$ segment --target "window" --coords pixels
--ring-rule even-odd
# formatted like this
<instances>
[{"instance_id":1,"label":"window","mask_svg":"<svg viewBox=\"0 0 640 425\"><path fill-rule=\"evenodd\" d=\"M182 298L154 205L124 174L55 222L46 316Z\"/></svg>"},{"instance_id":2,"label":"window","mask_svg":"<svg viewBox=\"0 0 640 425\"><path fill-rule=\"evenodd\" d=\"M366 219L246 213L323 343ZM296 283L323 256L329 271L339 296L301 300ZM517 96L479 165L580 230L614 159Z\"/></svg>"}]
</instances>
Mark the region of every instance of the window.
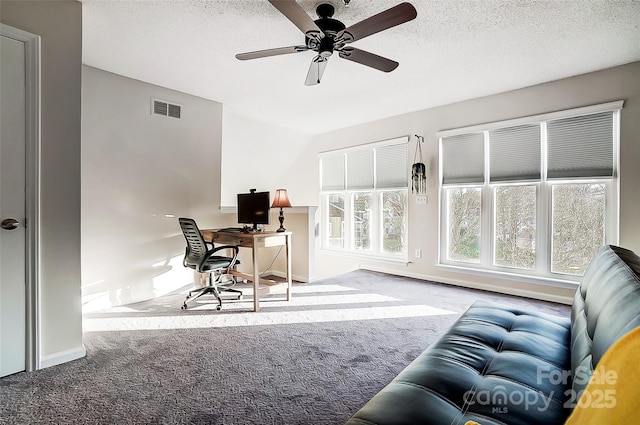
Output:
<instances>
[{"instance_id":1,"label":"window","mask_svg":"<svg viewBox=\"0 0 640 425\"><path fill-rule=\"evenodd\" d=\"M445 190L448 209L447 221L448 225L447 240L447 259L457 261L462 261L472 263L480 263L480 250L481 188L473 187L466 188L453 188Z\"/></svg>"},{"instance_id":2,"label":"window","mask_svg":"<svg viewBox=\"0 0 640 425\"><path fill-rule=\"evenodd\" d=\"M353 238L354 242L354 249L358 250L367 251L371 250L371 214L370 212L373 204L371 192L353 193L353 224L354 234Z\"/></svg>"},{"instance_id":3,"label":"window","mask_svg":"<svg viewBox=\"0 0 640 425\"><path fill-rule=\"evenodd\" d=\"M408 188L407 149L408 137L402 138L344 150L324 153L320 156L322 211L322 232L323 248L328 249L379 257L407 259L407 216Z\"/></svg>"},{"instance_id":4,"label":"window","mask_svg":"<svg viewBox=\"0 0 640 425\"><path fill-rule=\"evenodd\" d=\"M495 187L495 252L494 265L531 270L535 267L536 205L536 185L507 185Z\"/></svg>"},{"instance_id":5,"label":"window","mask_svg":"<svg viewBox=\"0 0 640 425\"><path fill-rule=\"evenodd\" d=\"M617 243L617 159L619 116L622 101L607 104L440 133L441 161L440 263L477 269L572 280L583 273L596 251L605 243Z\"/></svg>"},{"instance_id":6,"label":"window","mask_svg":"<svg viewBox=\"0 0 640 425\"><path fill-rule=\"evenodd\" d=\"M584 184L572 184L552 185L552 202L553 218L551 231L552 237L551 271L555 273L582 274L597 248L605 243L606 191L606 184L582 183Z\"/></svg>"},{"instance_id":7,"label":"window","mask_svg":"<svg viewBox=\"0 0 640 425\"><path fill-rule=\"evenodd\" d=\"M403 254L406 250L406 228L407 194L407 190L397 190L393 191L385 191L381 193L382 201L382 236L383 240L382 247L383 252L389 254Z\"/></svg>"},{"instance_id":8,"label":"window","mask_svg":"<svg viewBox=\"0 0 640 425\"><path fill-rule=\"evenodd\" d=\"M332 194L327 197L328 203L328 245L332 247L336 247L340 248L344 247L344 239L345 207L344 196L340 194Z\"/></svg>"}]
</instances>

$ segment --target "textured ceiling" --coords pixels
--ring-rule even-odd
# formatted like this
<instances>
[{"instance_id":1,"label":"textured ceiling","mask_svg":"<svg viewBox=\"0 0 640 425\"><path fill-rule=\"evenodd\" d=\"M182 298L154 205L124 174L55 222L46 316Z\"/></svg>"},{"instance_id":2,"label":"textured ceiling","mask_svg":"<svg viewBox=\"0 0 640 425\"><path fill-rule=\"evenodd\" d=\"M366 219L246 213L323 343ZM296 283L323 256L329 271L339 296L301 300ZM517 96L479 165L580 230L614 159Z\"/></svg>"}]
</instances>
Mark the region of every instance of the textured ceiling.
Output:
<instances>
[{"instance_id":1,"label":"textured ceiling","mask_svg":"<svg viewBox=\"0 0 640 425\"><path fill-rule=\"evenodd\" d=\"M121 1L83 0L83 62L88 65L223 103L225 111L315 134L395 115L524 87L640 60L640 0L441 0L412 0L419 16L414 20L355 42L353 46L398 61L401 65L392 73L384 73L332 55L320 85L305 87L304 82L314 52L308 52L244 61L235 59L235 53L304 44L304 34L265 0ZM348 8L339 3L334 17L348 26L400 3L396 0L352 0ZM298 0L299 4L315 19L316 0Z\"/></svg>"}]
</instances>

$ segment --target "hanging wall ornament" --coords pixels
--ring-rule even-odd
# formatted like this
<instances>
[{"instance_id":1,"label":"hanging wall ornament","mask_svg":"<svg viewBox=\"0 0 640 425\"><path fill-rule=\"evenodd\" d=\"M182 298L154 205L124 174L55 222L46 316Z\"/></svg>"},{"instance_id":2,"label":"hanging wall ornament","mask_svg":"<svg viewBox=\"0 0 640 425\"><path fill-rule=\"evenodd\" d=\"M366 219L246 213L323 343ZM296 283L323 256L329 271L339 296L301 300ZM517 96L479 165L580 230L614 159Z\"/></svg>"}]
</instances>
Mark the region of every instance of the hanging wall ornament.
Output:
<instances>
[{"instance_id":1,"label":"hanging wall ornament","mask_svg":"<svg viewBox=\"0 0 640 425\"><path fill-rule=\"evenodd\" d=\"M422 151L421 146L425 139L421 136L415 135L417 139L415 155L414 156L414 163L412 166L412 191L419 194L426 193L426 167L423 161L422 155Z\"/></svg>"}]
</instances>

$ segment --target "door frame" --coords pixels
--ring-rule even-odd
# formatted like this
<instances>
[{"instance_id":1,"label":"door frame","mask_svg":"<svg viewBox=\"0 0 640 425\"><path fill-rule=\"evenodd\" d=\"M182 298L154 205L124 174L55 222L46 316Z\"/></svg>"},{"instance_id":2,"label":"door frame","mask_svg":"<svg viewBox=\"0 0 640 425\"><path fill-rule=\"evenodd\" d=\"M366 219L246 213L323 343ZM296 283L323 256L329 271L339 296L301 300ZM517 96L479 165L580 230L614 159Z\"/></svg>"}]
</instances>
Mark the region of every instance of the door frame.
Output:
<instances>
[{"instance_id":1,"label":"door frame","mask_svg":"<svg viewBox=\"0 0 640 425\"><path fill-rule=\"evenodd\" d=\"M25 76L26 80L25 97L26 156L25 167L25 197L26 201L25 210L26 215L25 288L26 335L25 346L26 357L25 361L26 371L32 371L40 369L40 302L39 297L40 289L40 180L41 118L40 114L41 72L40 64L41 42L40 36L0 23L0 35L25 43Z\"/></svg>"}]
</instances>

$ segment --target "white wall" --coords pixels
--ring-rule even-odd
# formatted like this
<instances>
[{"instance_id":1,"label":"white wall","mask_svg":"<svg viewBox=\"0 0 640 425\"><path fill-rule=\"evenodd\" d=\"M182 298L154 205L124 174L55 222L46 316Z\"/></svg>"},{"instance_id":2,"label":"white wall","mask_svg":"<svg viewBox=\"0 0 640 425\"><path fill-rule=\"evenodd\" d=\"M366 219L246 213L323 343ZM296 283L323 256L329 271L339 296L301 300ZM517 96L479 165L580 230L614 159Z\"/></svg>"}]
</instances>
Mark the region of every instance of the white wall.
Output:
<instances>
[{"instance_id":1,"label":"white wall","mask_svg":"<svg viewBox=\"0 0 640 425\"><path fill-rule=\"evenodd\" d=\"M438 141L435 135L437 131L567 109L617 100L626 100L621 116L620 189L620 244L640 253L640 228L637 211L640 206L640 192L637 185L640 179L640 77L640 62L500 94L389 118L316 136L299 162L305 170L314 170L317 175L318 152L413 134L424 135L423 155L428 167L428 204L417 206L414 194L409 197L409 254L419 247L423 252L422 258L410 258L411 264L401 266L332 254L318 250L316 267L318 278L360 267L364 267L445 282L567 302L573 297L573 290L547 286L537 286L509 279L499 279L447 271L437 268L438 251ZM409 150L409 162L413 159L416 138L412 138ZM318 193L317 178L307 189Z\"/></svg>"},{"instance_id":2,"label":"white wall","mask_svg":"<svg viewBox=\"0 0 640 425\"><path fill-rule=\"evenodd\" d=\"M40 362L46 366L83 356L80 286L81 275L80 252L80 177L81 127L81 95L82 27L81 4L75 1L4 1L0 2L0 19L3 23L41 36L41 144L40 185L41 189L40 208L40 275L39 298L40 330Z\"/></svg>"},{"instance_id":3,"label":"white wall","mask_svg":"<svg viewBox=\"0 0 640 425\"><path fill-rule=\"evenodd\" d=\"M295 280L307 282L315 279L315 242L313 238L313 223L317 216L315 207L318 203L318 170L317 165L310 167L305 157L309 151L313 136L286 128L250 119L238 114L224 110L223 114L222 175L221 204L228 212L228 220L235 222L236 218L235 210L237 193L245 193L252 188L262 191L270 191L272 200L278 188L287 189L291 204L297 208L284 210L286 229L293 231L292 242L292 273ZM277 256L279 250L275 248L261 250L260 271L271 271L281 275L286 269L283 252ZM249 251L241 250L240 259L242 263L239 267L240 271L250 272L251 259ZM271 222L267 229L274 230L279 227L278 217L279 209L271 209Z\"/></svg>"},{"instance_id":4,"label":"white wall","mask_svg":"<svg viewBox=\"0 0 640 425\"><path fill-rule=\"evenodd\" d=\"M150 299L193 283L193 273L182 266L185 244L177 219L181 216L194 217L201 228L226 225L226 218L220 212L222 112L221 104L89 67L83 66L82 165L82 290L85 311ZM182 105L182 119L177 119L150 114L152 97Z\"/></svg>"},{"instance_id":5,"label":"white wall","mask_svg":"<svg viewBox=\"0 0 640 425\"><path fill-rule=\"evenodd\" d=\"M249 119L235 113L225 111L223 123L222 203L223 206L236 206L236 193L245 193L251 188L255 188L259 191L271 191L272 200L276 189L286 188L293 206L316 205L318 201L317 190L308 190L317 184L317 173L306 169L307 161L301 162L300 158L308 149L312 136L282 127Z\"/></svg>"}]
</instances>

